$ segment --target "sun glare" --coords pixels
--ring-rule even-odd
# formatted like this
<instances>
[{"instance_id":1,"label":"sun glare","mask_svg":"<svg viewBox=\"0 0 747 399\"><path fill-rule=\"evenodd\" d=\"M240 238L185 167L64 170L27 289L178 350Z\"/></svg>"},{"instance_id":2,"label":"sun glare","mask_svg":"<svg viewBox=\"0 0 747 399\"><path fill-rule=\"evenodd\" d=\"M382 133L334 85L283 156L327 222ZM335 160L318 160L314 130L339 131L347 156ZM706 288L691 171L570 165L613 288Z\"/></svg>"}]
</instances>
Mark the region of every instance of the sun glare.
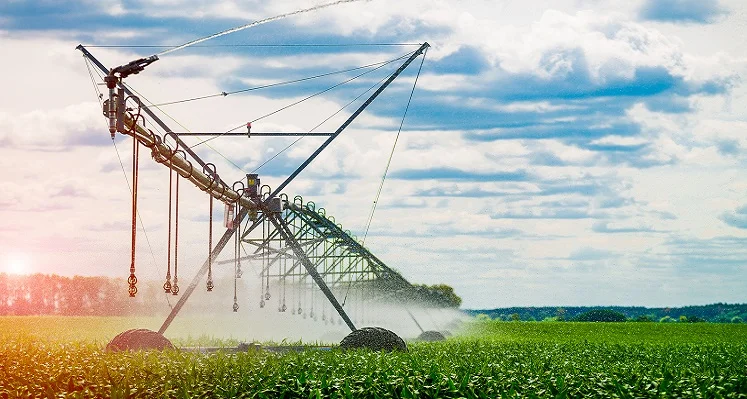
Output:
<instances>
[{"instance_id":1,"label":"sun glare","mask_svg":"<svg viewBox=\"0 0 747 399\"><path fill-rule=\"evenodd\" d=\"M10 254L6 261L6 269L8 273L13 274L28 274L28 257L23 254Z\"/></svg>"}]
</instances>

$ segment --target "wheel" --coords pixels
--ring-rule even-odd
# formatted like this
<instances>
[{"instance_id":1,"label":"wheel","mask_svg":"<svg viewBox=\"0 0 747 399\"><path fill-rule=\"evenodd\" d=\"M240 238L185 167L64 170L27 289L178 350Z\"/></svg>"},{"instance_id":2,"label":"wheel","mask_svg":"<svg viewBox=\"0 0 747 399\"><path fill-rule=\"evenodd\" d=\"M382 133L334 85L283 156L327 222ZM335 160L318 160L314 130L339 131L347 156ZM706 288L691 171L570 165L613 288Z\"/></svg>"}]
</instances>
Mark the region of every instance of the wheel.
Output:
<instances>
[{"instance_id":1,"label":"wheel","mask_svg":"<svg viewBox=\"0 0 747 399\"><path fill-rule=\"evenodd\" d=\"M399 351L408 352L407 346L404 340L391 331L380 327L365 327L352 332L343 339L340 344L340 348L345 350L352 349L359 349L363 348L375 351Z\"/></svg>"},{"instance_id":2,"label":"wheel","mask_svg":"<svg viewBox=\"0 0 747 399\"><path fill-rule=\"evenodd\" d=\"M436 331L425 331L418 336L418 340L423 341L433 342L434 341L442 341L446 339L444 335L440 332Z\"/></svg>"},{"instance_id":3,"label":"wheel","mask_svg":"<svg viewBox=\"0 0 747 399\"><path fill-rule=\"evenodd\" d=\"M132 329L123 332L114 337L106 346L106 350L114 352L129 350L153 350L174 349L172 343L160 333L146 329Z\"/></svg>"}]
</instances>

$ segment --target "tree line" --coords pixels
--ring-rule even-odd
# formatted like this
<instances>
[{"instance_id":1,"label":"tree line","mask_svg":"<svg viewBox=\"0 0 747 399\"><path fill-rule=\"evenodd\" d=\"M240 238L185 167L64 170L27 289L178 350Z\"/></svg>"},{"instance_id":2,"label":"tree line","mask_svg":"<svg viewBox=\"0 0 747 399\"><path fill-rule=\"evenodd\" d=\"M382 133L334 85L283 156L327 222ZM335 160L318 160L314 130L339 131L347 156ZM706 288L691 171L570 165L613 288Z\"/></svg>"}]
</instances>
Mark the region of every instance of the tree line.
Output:
<instances>
[{"instance_id":1,"label":"tree line","mask_svg":"<svg viewBox=\"0 0 747 399\"><path fill-rule=\"evenodd\" d=\"M55 315L78 316L115 316L138 315L154 315L155 311L151 304L163 291L158 282L140 282L138 296L131 299L126 291L127 284L125 280L99 276L91 277L78 276L70 277L40 274L26 275L10 275L0 272L0 315Z\"/></svg>"},{"instance_id":2,"label":"tree line","mask_svg":"<svg viewBox=\"0 0 747 399\"><path fill-rule=\"evenodd\" d=\"M126 279L97 276L80 276L68 277L56 275L35 274L31 275L11 275L0 272L0 315L53 315L76 316L128 316L132 315L145 316L161 315L168 310L162 306L153 306L158 303L164 304L164 292L159 281L138 281L138 294L134 299L128 296ZM431 285L416 285L412 292L418 300L432 306L457 308L461 303L461 298L455 294L452 287L443 284ZM214 295L194 302L191 308L209 311L217 306L225 306L222 299ZM221 286L233 286L233 281L220 281Z\"/></svg>"},{"instance_id":3,"label":"tree line","mask_svg":"<svg viewBox=\"0 0 747 399\"><path fill-rule=\"evenodd\" d=\"M435 307L458 308L462 302L462 298L457 295L451 286L444 284L427 285L425 284L414 284L415 295L428 304Z\"/></svg>"},{"instance_id":4,"label":"tree line","mask_svg":"<svg viewBox=\"0 0 747 399\"><path fill-rule=\"evenodd\" d=\"M649 322L691 322L740 323L747 321L747 304L738 304L716 303L715 304L694 306L653 308L628 306L587 307L512 307L483 310L466 310L468 314L485 318L509 321L626 321Z\"/></svg>"}]
</instances>

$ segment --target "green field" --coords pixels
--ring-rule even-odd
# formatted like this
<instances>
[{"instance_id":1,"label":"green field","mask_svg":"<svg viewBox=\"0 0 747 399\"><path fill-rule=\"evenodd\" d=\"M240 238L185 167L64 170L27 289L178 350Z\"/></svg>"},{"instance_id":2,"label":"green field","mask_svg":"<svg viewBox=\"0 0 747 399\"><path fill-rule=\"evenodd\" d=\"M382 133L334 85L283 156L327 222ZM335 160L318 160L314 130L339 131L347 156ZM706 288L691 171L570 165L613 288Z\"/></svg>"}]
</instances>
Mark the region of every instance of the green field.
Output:
<instances>
[{"instance_id":1,"label":"green field","mask_svg":"<svg viewBox=\"0 0 747 399\"><path fill-rule=\"evenodd\" d=\"M280 354L260 351L236 354L219 353L210 355L175 351L143 353L106 353L102 349L105 342L133 320L108 318L0 317L0 397L58 396L85 397L466 397L747 397L747 325L634 323L537 323L484 321L466 325L463 334L440 343L410 343L410 353L375 353L363 351L313 350Z\"/></svg>"}]
</instances>

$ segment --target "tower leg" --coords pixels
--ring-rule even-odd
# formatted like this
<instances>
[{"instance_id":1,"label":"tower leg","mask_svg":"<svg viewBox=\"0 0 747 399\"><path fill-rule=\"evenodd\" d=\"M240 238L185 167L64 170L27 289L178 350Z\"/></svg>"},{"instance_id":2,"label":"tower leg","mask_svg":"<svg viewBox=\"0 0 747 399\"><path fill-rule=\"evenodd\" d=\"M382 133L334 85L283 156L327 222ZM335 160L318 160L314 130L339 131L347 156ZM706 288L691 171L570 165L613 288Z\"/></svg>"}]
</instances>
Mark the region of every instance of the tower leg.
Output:
<instances>
[{"instance_id":1,"label":"tower leg","mask_svg":"<svg viewBox=\"0 0 747 399\"><path fill-rule=\"evenodd\" d=\"M235 229L227 229L224 234L215 246L206 260L186 289L183 292L178 301L169 314L158 331L158 333L163 334L177 315L204 276L207 274L210 265L225 247L236 231ZM247 214L247 208L242 208L236 220L242 220Z\"/></svg>"},{"instance_id":2,"label":"tower leg","mask_svg":"<svg viewBox=\"0 0 747 399\"><path fill-rule=\"evenodd\" d=\"M346 313L313 264L308 258L283 219L279 218L273 214L267 216L291 247L297 257L310 275L314 280L341 317L352 331L356 331L356 327Z\"/></svg>"}]
</instances>

